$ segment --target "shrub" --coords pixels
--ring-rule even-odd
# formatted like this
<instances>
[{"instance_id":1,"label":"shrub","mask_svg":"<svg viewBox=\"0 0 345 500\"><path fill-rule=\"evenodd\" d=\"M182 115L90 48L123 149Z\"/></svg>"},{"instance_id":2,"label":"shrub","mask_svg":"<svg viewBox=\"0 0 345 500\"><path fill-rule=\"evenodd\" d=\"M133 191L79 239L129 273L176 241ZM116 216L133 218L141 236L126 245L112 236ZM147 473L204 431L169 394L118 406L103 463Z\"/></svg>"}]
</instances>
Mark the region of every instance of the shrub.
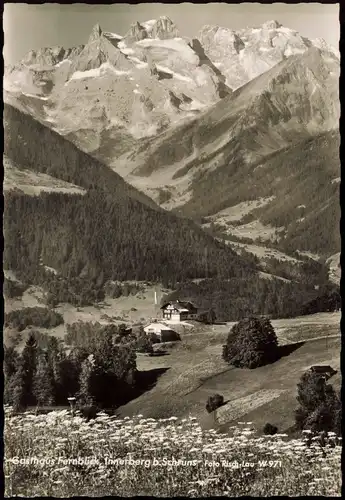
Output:
<instances>
[{"instance_id":1,"label":"shrub","mask_svg":"<svg viewBox=\"0 0 345 500\"><path fill-rule=\"evenodd\" d=\"M24 330L28 326L33 326L47 328L52 328L61 324L64 322L62 315L51 310L43 307L29 307L18 310L14 310L7 313L5 319L5 323L9 326L16 328L20 331Z\"/></svg>"},{"instance_id":2,"label":"shrub","mask_svg":"<svg viewBox=\"0 0 345 500\"><path fill-rule=\"evenodd\" d=\"M224 398L223 396L218 394L213 394L215 395L209 396L209 397L206 404L206 409L208 413L210 413L214 411L218 408L224 404Z\"/></svg>"},{"instance_id":3,"label":"shrub","mask_svg":"<svg viewBox=\"0 0 345 500\"><path fill-rule=\"evenodd\" d=\"M227 342L223 347L223 359L230 364L239 367L255 368L274 361L278 358L278 341L274 330L269 319L261 317L250 317L242 320L235 324L231 330L228 337Z\"/></svg>"},{"instance_id":4,"label":"shrub","mask_svg":"<svg viewBox=\"0 0 345 500\"><path fill-rule=\"evenodd\" d=\"M153 347L151 338L148 337L145 332L142 326L139 331L139 332L136 343L136 348L137 352L144 353L153 353Z\"/></svg>"},{"instance_id":5,"label":"shrub","mask_svg":"<svg viewBox=\"0 0 345 500\"><path fill-rule=\"evenodd\" d=\"M303 305L301 309L301 315L305 315L314 314L318 312L331 312L338 311L341 307L341 296L337 290L327 291L327 289L324 293L319 295L319 296Z\"/></svg>"},{"instance_id":6,"label":"shrub","mask_svg":"<svg viewBox=\"0 0 345 500\"><path fill-rule=\"evenodd\" d=\"M78 408L82 416L88 421L96 418L97 414L100 410L97 406L91 405L87 406L82 406L79 408Z\"/></svg>"},{"instance_id":7,"label":"shrub","mask_svg":"<svg viewBox=\"0 0 345 500\"><path fill-rule=\"evenodd\" d=\"M263 428L263 433L266 435L272 435L276 434L278 430L277 426L273 425L267 422Z\"/></svg>"}]
</instances>

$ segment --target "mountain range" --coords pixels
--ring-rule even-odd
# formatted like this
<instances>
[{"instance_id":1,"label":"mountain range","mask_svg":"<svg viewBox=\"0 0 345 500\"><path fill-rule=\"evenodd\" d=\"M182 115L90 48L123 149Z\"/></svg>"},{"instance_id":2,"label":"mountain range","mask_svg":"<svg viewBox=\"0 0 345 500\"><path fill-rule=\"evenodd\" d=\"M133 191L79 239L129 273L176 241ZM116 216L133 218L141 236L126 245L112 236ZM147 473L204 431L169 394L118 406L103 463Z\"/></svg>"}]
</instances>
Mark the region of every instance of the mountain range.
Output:
<instances>
[{"instance_id":1,"label":"mountain range","mask_svg":"<svg viewBox=\"0 0 345 500\"><path fill-rule=\"evenodd\" d=\"M339 251L338 208L339 169L339 53L322 39L311 40L275 21L236 31L218 26L204 26L196 38L181 37L174 23L165 15L158 19L134 23L124 35L105 32L96 24L85 44L72 48L54 47L31 51L17 64L5 68L4 99L7 104L7 160L12 181L27 176L25 183L48 183L46 174L67 184L59 184L59 189L75 190L114 187L117 196L121 189L143 207L153 210L163 218L170 217L187 228L187 219L194 219L193 231L199 231L198 224L211 239L215 236L228 244L221 251L239 250L237 245L259 245L293 254L308 255L315 259L330 258ZM49 143L60 144L57 161L48 155L50 166L45 165L45 157L40 154L38 163L24 158L36 158L40 132ZM32 143L28 116L33 118L34 139ZM69 161L63 158L64 147L69 151ZM25 141L16 152L18 137ZM88 165L89 170L82 173L80 165ZM62 136L68 141L61 143L56 138ZM91 156L80 157L81 151ZM25 121L24 130L18 124ZM237 256L231 251L231 260Z\"/></svg>"},{"instance_id":2,"label":"mountain range","mask_svg":"<svg viewBox=\"0 0 345 500\"><path fill-rule=\"evenodd\" d=\"M337 59L336 51L321 40L309 40L292 30L283 27L275 21L268 22L259 27L235 31L217 26L205 26L196 38L180 37L177 28L169 18L163 16L157 20L134 23L124 36L103 31L98 24L94 27L85 45L72 48L52 47L29 52L23 60L14 66L6 67L4 82L5 100L26 109L38 119L69 138L85 151L90 152L108 162L125 150L130 150L142 137L152 137L182 121L193 119L211 105L230 95L233 91L292 55L304 53L311 47L321 47L324 52Z\"/></svg>"}]
</instances>

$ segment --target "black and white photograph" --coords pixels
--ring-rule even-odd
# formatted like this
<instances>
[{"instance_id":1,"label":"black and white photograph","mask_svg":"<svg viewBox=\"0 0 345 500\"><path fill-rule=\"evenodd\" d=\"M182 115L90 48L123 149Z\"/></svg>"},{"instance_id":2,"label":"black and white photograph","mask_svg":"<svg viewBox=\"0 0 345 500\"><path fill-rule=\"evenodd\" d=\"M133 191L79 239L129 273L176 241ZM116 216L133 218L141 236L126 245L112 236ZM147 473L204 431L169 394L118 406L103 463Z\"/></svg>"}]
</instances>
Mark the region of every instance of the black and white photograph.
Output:
<instances>
[{"instance_id":1,"label":"black and white photograph","mask_svg":"<svg viewBox=\"0 0 345 500\"><path fill-rule=\"evenodd\" d=\"M4 151L3 156L3 303L4 497L158 497L175 498L303 496L341 497L342 407L341 401L340 188L340 4L307 3L115 3L109 4L5 3L3 14L4 47L3 104Z\"/></svg>"}]
</instances>

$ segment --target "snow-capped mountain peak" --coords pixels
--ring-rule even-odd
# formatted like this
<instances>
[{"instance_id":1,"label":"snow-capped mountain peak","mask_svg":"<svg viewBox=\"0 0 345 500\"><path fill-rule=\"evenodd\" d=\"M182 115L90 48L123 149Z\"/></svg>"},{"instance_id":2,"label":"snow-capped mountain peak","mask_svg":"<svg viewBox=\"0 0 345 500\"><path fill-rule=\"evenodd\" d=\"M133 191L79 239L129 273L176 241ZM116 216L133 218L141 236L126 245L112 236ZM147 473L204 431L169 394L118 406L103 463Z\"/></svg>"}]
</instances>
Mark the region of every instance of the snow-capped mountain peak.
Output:
<instances>
[{"instance_id":1,"label":"snow-capped mountain peak","mask_svg":"<svg viewBox=\"0 0 345 500\"><path fill-rule=\"evenodd\" d=\"M102 35L102 30L99 24L97 23L93 28L91 34L89 38L88 43L91 43L99 39Z\"/></svg>"},{"instance_id":2,"label":"snow-capped mountain peak","mask_svg":"<svg viewBox=\"0 0 345 500\"><path fill-rule=\"evenodd\" d=\"M278 21L274 20L270 20L263 23L262 28L265 29L275 29L280 28L283 26Z\"/></svg>"},{"instance_id":3,"label":"snow-capped mountain peak","mask_svg":"<svg viewBox=\"0 0 345 500\"><path fill-rule=\"evenodd\" d=\"M284 26L276 20L270 20L257 27L249 27L236 31L229 28L222 28L218 26L204 26L199 33L199 39L204 49L205 53L213 63L223 74L226 78L226 84L233 89L243 86L253 78L265 72L287 57L303 53L314 46L326 51L336 53L324 40L310 40L291 29Z\"/></svg>"}]
</instances>

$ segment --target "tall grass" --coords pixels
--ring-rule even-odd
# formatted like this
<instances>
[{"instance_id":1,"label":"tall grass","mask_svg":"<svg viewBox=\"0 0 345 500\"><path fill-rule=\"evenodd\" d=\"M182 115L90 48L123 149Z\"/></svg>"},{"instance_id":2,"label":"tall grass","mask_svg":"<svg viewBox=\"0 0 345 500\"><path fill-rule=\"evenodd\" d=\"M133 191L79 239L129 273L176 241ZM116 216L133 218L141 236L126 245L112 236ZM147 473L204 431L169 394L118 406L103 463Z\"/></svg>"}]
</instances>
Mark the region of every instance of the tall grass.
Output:
<instances>
[{"instance_id":1,"label":"tall grass","mask_svg":"<svg viewBox=\"0 0 345 500\"><path fill-rule=\"evenodd\" d=\"M10 408L5 408L5 496L45 496L66 497L76 495L100 496L105 495L132 496L136 495L193 497L217 495L239 496L306 495L340 496L341 480L340 460L341 454L340 439L329 433L324 448L320 447L317 437L307 439L310 434L304 433L305 438L289 440L286 435L258 437L250 422L240 423L231 429L229 435L220 435L213 430L203 431L194 417L178 420L175 416L168 419L144 419L139 415L135 417L120 419L100 413L95 420L87 422L78 415L73 417L66 411L53 411L46 415L23 414L15 416Z\"/></svg>"}]
</instances>

